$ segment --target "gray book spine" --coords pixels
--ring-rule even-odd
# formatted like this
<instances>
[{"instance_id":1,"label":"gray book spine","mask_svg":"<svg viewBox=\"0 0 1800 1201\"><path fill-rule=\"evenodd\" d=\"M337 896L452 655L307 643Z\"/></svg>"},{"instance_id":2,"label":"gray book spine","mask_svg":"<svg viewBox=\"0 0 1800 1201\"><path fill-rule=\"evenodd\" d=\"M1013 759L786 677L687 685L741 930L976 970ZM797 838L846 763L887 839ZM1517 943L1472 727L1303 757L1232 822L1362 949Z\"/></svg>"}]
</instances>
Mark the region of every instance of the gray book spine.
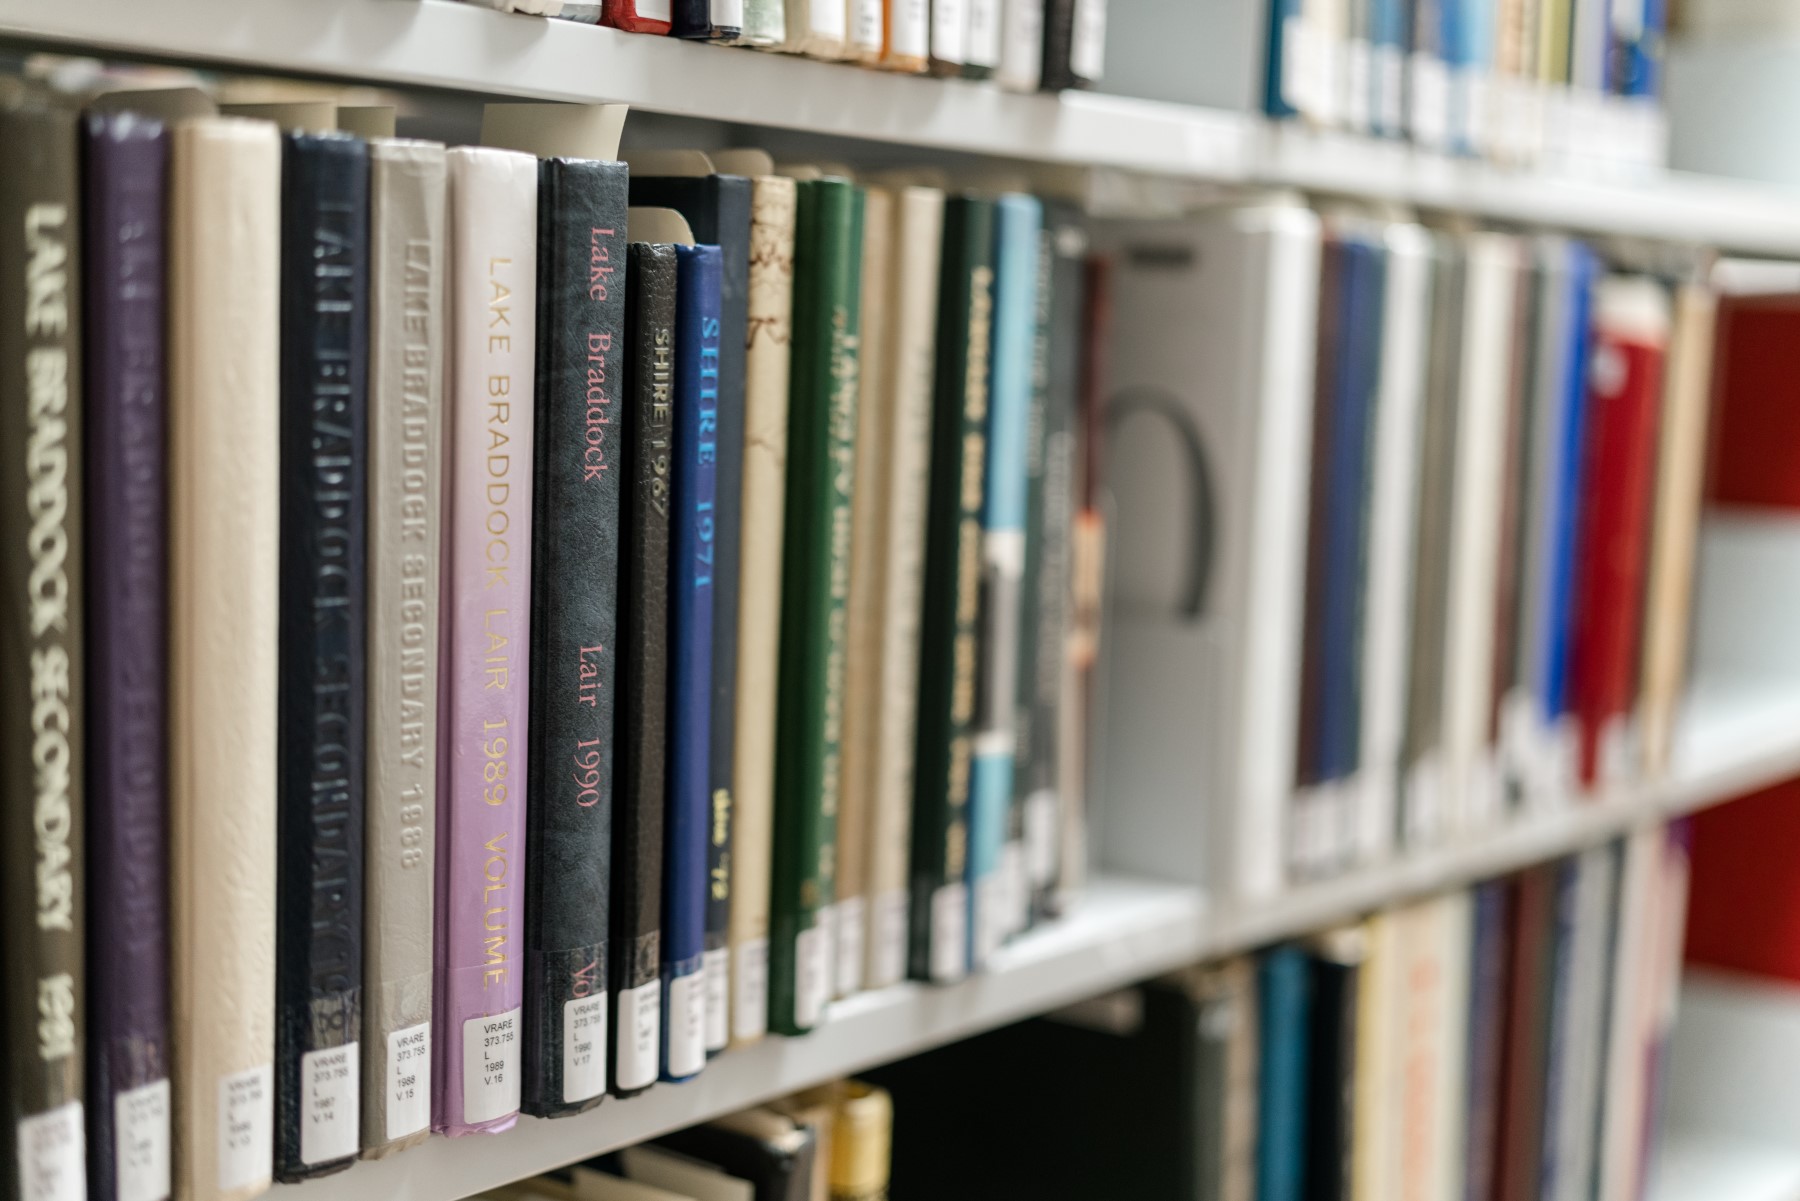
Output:
<instances>
[{"instance_id":1,"label":"gray book spine","mask_svg":"<svg viewBox=\"0 0 1800 1201\"><path fill-rule=\"evenodd\" d=\"M362 1141L365 1155L377 1156L420 1142L429 1132L436 801L439 554L445 336L446 170L442 145L391 139L371 142L371 298L369 428L366 857Z\"/></svg>"}]
</instances>

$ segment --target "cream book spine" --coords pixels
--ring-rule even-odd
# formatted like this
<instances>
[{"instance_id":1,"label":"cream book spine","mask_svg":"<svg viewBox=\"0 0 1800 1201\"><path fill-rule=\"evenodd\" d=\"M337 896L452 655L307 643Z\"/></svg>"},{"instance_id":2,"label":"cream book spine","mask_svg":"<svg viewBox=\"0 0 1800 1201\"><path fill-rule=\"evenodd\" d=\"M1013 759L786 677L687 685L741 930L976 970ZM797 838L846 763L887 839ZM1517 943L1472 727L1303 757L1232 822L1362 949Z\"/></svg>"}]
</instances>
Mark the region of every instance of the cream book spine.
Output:
<instances>
[{"instance_id":1,"label":"cream book spine","mask_svg":"<svg viewBox=\"0 0 1800 1201\"><path fill-rule=\"evenodd\" d=\"M865 984L875 989L903 980L906 968L908 879L922 577L924 554L926 496L930 466L931 413L944 194L933 187L907 186L896 190L888 303L893 314L888 343L864 379L877 381L883 420L876 437L883 449L876 477L859 476L865 487L881 489L880 646L874 772L867 829L869 842L866 888L869 924Z\"/></svg>"},{"instance_id":2,"label":"cream book spine","mask_svg":"<svg viewBox=\"0 0 1800 1201\"><path fill-rule=\"evenodd\" d=\"M1387 1201L1398 1196L1398 1147L1399 1125L1397 1079L1402 1069L1397 1026L1401 983L1397 922L1392 912L1375 913L1364 924L1365 956L1357 979L1356 1028L1354 1051L1354 1114L1351 1149L1349 1201Z\"/></svg>"},{"instance_id":3,"label":"cream book spine","mask_svg":"<svg viewBox=\"0 0 1800 1201\"><path fill-rule=\"evenodd\" d=\"M885 436L886 412L882 387L892 316L888 301L893 262L893 191L872 186L865 192L860 315L861 368L855 441L855 486L852 504L844 716L837 824L836 902L833 923L836 956L834 996L850 995L863 987L868 906L866 892L869 839L867 829L875 784L883 591L881 555L885 506L882 484L887 448Z\"/></svg>"},{"instance_id":4,"label":"cream book spine","mask_svg":"<svg viewBox=\"0 0 1800 1201\"><path fill-rule=\"evenodd\" d=\"M732 1038L735 1045L759 1040L767 1029L767 980L777 672L778 664L794 244L797 192L794 180L769 174L753 177L745 393L745 441L741 508L740 556L745 566L739 586L738 703L735 715L733 869L729 940L733 957Z\"/></svg>"},{"instance_id":5,"label":"cream book spine","mask_svg":"<svg viewBox=\"0 0 1800 1201\"><path fill-rule=\"evenodd\" d=\"M275 939L278 523L278 267L280 138L271 122L210 117L178 124L172 141L169 249L170 709L172 1078L175 1194L196 1201L251 1198L268 1189L272 1169Z\"/></svg>"},{"instance_id":6,"label":"cream book spine","mask_svg":"<svg viewBox=\"0 0 1800 1201\"><path fill-rule=\"evenodd\" d=\"M431 1104L434 893L436 848L437 684L445 340L447 176L444 147L434 143L377 138L370 143L371 170L369 427L371 476L368 482L368 696L362 1143L366 1155L377 1156L416 1144L429 1133Z\"/></svg>"},{"instance_id":7,"label":"cream book spine","mask_svg":"<svg viewBox=\"0 0 1800 1201\"><path fill-rule=\"evenodd\" d=\"M1686 659L1705 462L1717 297L1708 287L1690 282L1678 290L1665 390L1653 536L1648 581L1644 646L1641 729L1645 771L1652 779L1666 771Z\"/></svg>"}]
</instances>

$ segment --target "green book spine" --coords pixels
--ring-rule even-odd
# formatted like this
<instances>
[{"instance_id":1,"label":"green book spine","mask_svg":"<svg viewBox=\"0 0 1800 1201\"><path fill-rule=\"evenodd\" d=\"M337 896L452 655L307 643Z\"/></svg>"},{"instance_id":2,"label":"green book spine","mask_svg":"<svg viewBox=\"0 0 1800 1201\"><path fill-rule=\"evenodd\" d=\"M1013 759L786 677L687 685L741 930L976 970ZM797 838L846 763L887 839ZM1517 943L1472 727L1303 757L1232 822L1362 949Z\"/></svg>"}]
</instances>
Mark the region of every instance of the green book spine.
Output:
<instances>
[{"instance_id":1,"label":"green book spine","mask_svg":"<svg viewBox=\"0 0 1800 1201\"><path fill-rule=\"evenodd\" d=\"M962 978L968 970L966 862L968 846L967 815L975 693L982 529L981 520L995 257L993 202L975 197L954 197L945 205L927 525L916 739L909 975L942 983Z\"/></svg>"},{"instance_id":2,"label":"green book spine","mask_svg":"<svg viewBox=\"0 0 1800 1201\"><path fill-rule=\"evenodd\" d=\"M854 445L859 369L859 314L863 193L846 180L827 178L798 184L790 377L788 448L775 781L776 793L772 865L769 1028L783 1034L804 1033L818 1021L832 985L831 933L819 921L835 892L835 847L846 640Z\"/></svg>"}]
</instances>

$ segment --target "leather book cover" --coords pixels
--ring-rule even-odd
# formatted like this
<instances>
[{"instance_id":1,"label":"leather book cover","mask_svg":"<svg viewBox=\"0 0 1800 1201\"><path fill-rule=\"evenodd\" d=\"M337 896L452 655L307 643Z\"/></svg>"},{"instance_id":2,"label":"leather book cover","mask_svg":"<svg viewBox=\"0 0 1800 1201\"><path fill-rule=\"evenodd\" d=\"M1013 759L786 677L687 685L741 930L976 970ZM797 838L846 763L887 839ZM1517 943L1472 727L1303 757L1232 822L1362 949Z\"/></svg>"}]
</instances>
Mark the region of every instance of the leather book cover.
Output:
<instances>
[{"instance_id":1,"label":"leather book cover","mask_svg":"<svg viewBox=\"0 0 1800 1201\"><path fill-rule=\"evenodd\" d=\"M851 518L841 772L832 924L835 936L832 996L846 996L861 990L868 924L867 869L870 851L868 827L875 783L882 609L880 569L885 506L886 406L881 392L887 378L890 327L896 315L888 301L894 290L891 278L895 193L883 187L867 188L861 247L860 364L854 471L856 482Z\"/></svg>"},{"instance_id":2,"label":"leather book cover","mask_svg":"<svg viewBox=\"0 0 1800 1201\"><path fill-rule=\"evenodd\" d=\"M732 44L737 42L743 31L745 0L672 0L671 32L674 37Z\"/></svg>"},{"instance_id":3,"label":"leather book cover","mask_svg":"<svg viewBox=\"0 0 1800 1201\"><path fill-rule=\"evenodd\" d=\"M515 1123L521 1096L521 1043L529 726L538 159L526 153L460 146L447 152L450 193L450 360L440 643L440 704L434 1088L434 1130L454 1136L508 1129Z\"/></svg>"},{"instance_id":4,"label":"leather book cover","mask_svg":"<svg viewBox=\"0 0 1800 1201\"><path fill-rule=\"evenodd\" d=\"M991 363L985 448L975 721L969 804L970 959L972 968L980 970L1014 928L1015 897L1022 892L1022 848L1011 842L1012 778L1027 496L1026 455L1032 388L1032 361L1036 317L1041 204L1033 197L1015 193L1001 196L996 205L996 260Z\"/></svg>"},{"instance_id":5,"label":"leather book cover","mask_svg":"<svg viewBox=\"0 0 1800 1201\"><path fill-rule=\"evenodd\" d=\"M443 145L379 138L370 143L367 555L366 735L363 1035L359 1052L363 1070L362 1143L365 1154L378 1155L423 1141L430 1127L438 720L440 561L445 410L447 262L447 168Z\"/></svg>"},{"instance_id":6,"label":"leather book cover","mask_svg":"<svg viewBox=\"0 0 1800 1201\"><path fill-rule=\"evenodd\" d=\"M633 32L651 34L669 34L672 27L672 11L671 0L602 0L599 24Z\"/></svg>"},{"instance_id":7,"label":"leather book cover","mask_svg":"<svg viewBox=\"0 0 1800 1201\"><path fill-rule=\"evenodd\" d=\"M359 1145L365 710L368 246L369 163L366 143L347 134L285 134L282 177L281 488L281 593L278 640L277 1080L276 1178L295 1181L341 1169L354 1161Z\"/></svg>"},{"instance_id":8,"label":"leather book cover","mask_svg":"<svg viewBox=\"0 0 1800 1201\"><path fill-rule=\"evenodd\" d=\"M8 1197L82 1197L85 1192L83 1081L86 1034L84 940L88 919L84 882L83 609L82 284L79 137L75 112L28 100L0 110L0 145L10 166L0 192L7 233L0 241L11 314L0 342L7 454L0 468L0 496L13 511L4 572L10 612L0 636L0 746L4 747L6 802L0 824L6 867L0 874L0 937L10 962L0 997L5 1036L0 1181Z\"/></svg>"},{"instance_id":9,"label":"leather book cover","mask_svg":"<svg viewBox=\"0 0 1800 1201\"><path fill-rule=\"evenodd\" d=\"M662 887L665 787L670 488L673 467L676 276L676 252L671 244L631 243L627 271L624 479L621 491L621 549L618 587L619 703L616 714L611 917L611 953L614 1030L609 1086L614 1095L630 1096L654 1083L660 1068Z\"/></svg>"},{"instance_id":10,"label":"leather book cover","mask_svg":"<svg viewBox=\"0 0 1800 1201\"><path fill-rule=\"evenodd\" d=\"M721 253L714 245L678 245L669 568L669 660L662 965L664 1028L661 1075L668 1080L686 1080L704 1066L706 1055L706 1007L705 936L709 887L708 857L712 819L710 767L715 548L718 520L716 427L721 336L720 307Z\"/></svg>"},{"instance_id":11,"label":"leather book cover","mask_svg":"<svg viewBox=\"0 0 1800 1201\"><path fill-rule=\"evenodd\" d=\"M781 586L796 185L792 179L759 173L753 180L745 342L744 447L739 540L741 571L738 600L732 780L731 863L729 913L731 1039L737 1044L760 1039L767 1027L767 976Z\"/></svg>"},{"instance_id":12,"label":"leather book cover","mask_svg":"<svg viewBox=\"0 0 1800 1201\"><path fill-rule=\"evenodd\" d=\"M908 969L911 977L942 983L960 979L968 973L968 806L974 713L981 540L981 489L969 485L985 471L989 365L994 308L995 214L993 201L966 195L947 199L944 212L922 602L919 643Z\"/></svg>"},{"instance_id":13,"label":"leather book cover","mask_svg":"<svg viewBox=\"0 0 1800 1201\"><path fill-rule=\"evenodd\" d=\"M801 1034L815 1025L830 994L830 930L821 919L835 894L834 864L841 763L841 738L859 353L863 193L846 179L829 177L799 182L795 248L796 266L789 399L773 846L769 986L771 1030Z\"/></svg>"},{"instance_id":14,"label":"leather book cover","mask_svg":"<svg viewBox=\"0 0 1800 1201\"><path fill-rule=\"evenodd\" d=\"M862 376L878 385L874 394L882 419L874 435L877 466L871 475L861 475L859 490L880 488L877 575L879 581L876 679L871 701L875 713L873 763L869 797L867 861L864 891L869 908L863 985L879 989L905 978L908 916L908 863L912 821L913 768L926 503L930 461L934 364L944 199L940 189L908 185L894 190L894 227L891 237L885 344Z\"/></svg>"},{"instance_id":15,"label":"leather book cover","mask_svg":"<svg viewBox=\"0 0 1800 1201\"><path fill-rule=\"evenodd\" d=\"M273 1161L276 962L278 619L280 523L279 285L281 145L274 124L228 117L174 125L170 159L169 240L169 685L172 1070L175 1195L202 1201L242 1201L266 1191Z\"/></svg>"},{"instance_id":16,"label":"leather book cover","mask_svg":"<svg viewBox=\"0 0 1800 1201\"><path fill-rule=\"evenodd\" d=\"M83 319L87 496L90 521L86 569L90 593L101 600L88 610L87 946L89 973L87 1065L89 1196L97 1201L169 1194L169 1112L167 686L167 524L165 340L165 247L168 134L162 123L135 113L87 116L83 129L85 284Z\"/></svg>"},{"instance_id":17,"label":"leather book cover","mask_svg":"<svg viewBox=\"0 0 1800 1201\"><path fill-rule=\"evenodd\" d=\"M738 696L740 595L753 575L779 573L779 556L760 562L743 556L746 438L747 346L751 273L752 181L740 174L714 173L701 176L634 175L631 180L632 204L672 208L686 218L697 242L720 248L720 322L715 433L716 475L713 551L710 738L708 780L711 812L708 831L705 931L706 977L706 1047L709 1054L722 1050L730 1041L729 1000L731 995L730 916L733 903L736 808L734 793Z\"/></svg>"},{"instance_id":18,"label":"leather book cover","mask_svg":"<svg viewBox=\"0 0 1800 1201\"><path fill-rule=\"evenodd\" d=\"M1579 727L1579 780L1584 789L1623 782L1636 768L1632 747L1644 585L1649 549L1658 425L1663 394L1663 365L1669 337L1669 298L1660 283L1644 276L1602 279L1595 291L1583 494L1580 500L1580 569L1576 574L1571 689Z\"/></svg>"},{"instance_id":19,"label":"leather book cover","mask_svg":"<svg viewBox=\"0 0 1800 1201\"><path fill-rule=\"evenodd\" d=\"M532 736L529 757L533 793L527 817L525 1009L523 1109L536 1116L561 1116L593 1108L605 1094L608 1035L609 915L614 798L620 482L625 421L621 400L625 345L627 169L623 163L556 157L539 164L534 526L532 569Z\"/></svg>"}]
</instances>

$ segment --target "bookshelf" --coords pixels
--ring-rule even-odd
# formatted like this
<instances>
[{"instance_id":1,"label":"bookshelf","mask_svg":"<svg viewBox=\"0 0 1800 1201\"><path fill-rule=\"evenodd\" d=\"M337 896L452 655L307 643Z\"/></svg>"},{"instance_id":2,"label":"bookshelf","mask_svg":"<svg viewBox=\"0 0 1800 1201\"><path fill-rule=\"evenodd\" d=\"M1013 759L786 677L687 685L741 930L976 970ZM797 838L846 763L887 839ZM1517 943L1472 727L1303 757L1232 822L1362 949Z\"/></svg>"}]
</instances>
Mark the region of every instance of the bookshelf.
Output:
<instances>
[{"instance_id":1,"label":"bookshelf","mask_svg":"<svg viewBox=\"0 0 1800 1201\"><path fill-rule=\"evenodd\" d=\"M571 102L620 101L646 111L944 152L1218 184L1285 187L1466 213L1495 221L1700 245L1747 254L1800 255L1800 193L1673 172L1585 178L1502 167L1417 152L1399 143L1274 126L1252 114L1086 93L1058 97L1012 94L989 84L902 76L785 56L739 51L497 12L448 0L189 0L177 6L119 0L49 7L29 0L0 0L0 37L36 46L221 65L289 74Z\"/></svg>"}]
</instances>

